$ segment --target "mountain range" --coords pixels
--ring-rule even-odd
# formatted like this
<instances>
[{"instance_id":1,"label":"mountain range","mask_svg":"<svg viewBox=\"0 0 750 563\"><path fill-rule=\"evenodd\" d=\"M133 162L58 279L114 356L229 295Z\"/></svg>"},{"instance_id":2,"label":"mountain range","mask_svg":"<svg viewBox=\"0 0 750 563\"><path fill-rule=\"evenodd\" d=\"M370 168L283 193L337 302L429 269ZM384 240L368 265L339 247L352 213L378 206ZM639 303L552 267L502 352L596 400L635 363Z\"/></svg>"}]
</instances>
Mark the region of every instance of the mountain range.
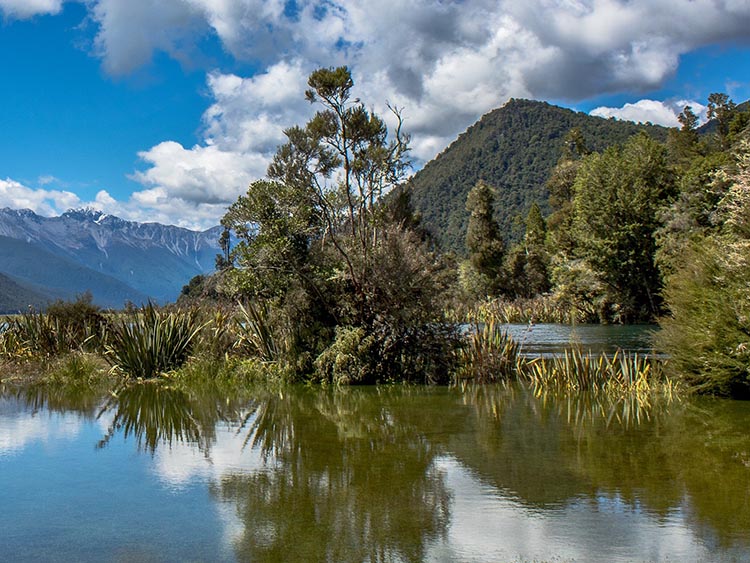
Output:
<instances>
[{"instance_id":1,"label":"mountain range","mask_svg":"<svg viewBox=\"0 0 750 563\"><path fill-rule=\"evenodd\" d=\"M58 217L43 217L30 210L0 209L0 312L18 311L29 305L37 306L56 299L69 299L89 290L97 304L109 307L121 307L127 301L142 303L150 299L159 302L175 300L182 287L195 275L213 271L221 228L217 227L201 232L155 223L140 223L128 221L90 209L71 210Z\"/></svg>"}]
</instances>

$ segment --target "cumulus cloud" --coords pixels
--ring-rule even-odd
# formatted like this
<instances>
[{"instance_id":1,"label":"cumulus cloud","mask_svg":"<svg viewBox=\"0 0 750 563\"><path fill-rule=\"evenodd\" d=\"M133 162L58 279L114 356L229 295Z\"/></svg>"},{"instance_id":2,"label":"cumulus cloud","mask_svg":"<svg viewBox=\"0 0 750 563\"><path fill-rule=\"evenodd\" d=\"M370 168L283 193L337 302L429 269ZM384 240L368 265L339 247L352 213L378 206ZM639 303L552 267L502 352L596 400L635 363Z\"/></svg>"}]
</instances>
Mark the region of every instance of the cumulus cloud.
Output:
<instances>
[{"instance_id":1,"label":"cumulus cloud","mask_svg":"<svg viewBox=\"0 0 750 563\"><path fill-rule=\"evenodd\" d=\"M24 19L38 15L51 14L56 14L60 12L62 8L63 0L0 0L0 10L7 16L15 18Z\"/></svg>"},{"instance_id":2,"label":"cumulus cloud","mask_svg":"<svg viewBox=\"0 0 750 563\"><path fill-rule=\"evenodd\" d=\"M42 188L36 189L11 179L0 180L0 208L29 209L40 215L50 217L59 215L70 209L89 207L132 221L171 224L197 230L206 229L216 225L226 210L228 202L212 203L201 201L192 201L171 196L164 188L156 187L135 192L126 200L116 200L107 190L100 190L92 200L81 198L73 192Z\"/></svg>"},{"instance_id":3,"label":"cumulus cloud","mask_svg":"<svg viewBox=\"0 0 750 563\"><path fill-rule=\"evenodd\" d=\"M18 209L30 209L37 213L48 216L57 214L60 209L64 210L80 205L80 198L75 194L68 191L37 189L28 187L14 180L8 178L0 181L0 208L7 207Z\"/></svg>"},{"instance_id":4,"label":"cumulus cloud","mask_svg":"<svg viewBox=\"0 0 750 563\"><path fill-rule=\"evenodd\" d=\"M641 123L649 122L669 127L680 127L678 116L686 106L690 106L692 110L699 118L701 122L705 122L707 107L697 102L684 100L680 100L672 102L665 102L647 99L643 99L633 103L627 103L620 107L597 107L590 112L591 115L607 118L613 118Z\"/></svg>"},{"instance_id":5,"label":"cumulus cloud","mask_svg":"<svg viewBox=\"0 0 750 563\"><path fill-rule=\"evenodd\" d=\"M284 141L283 128L303 122L311 110L302 97L307 73L315 67L348 64L354 71L357 93L382 114L387 101L404 108L405 127L413 136L413 154L418 163L432 158L478 117L514 96L576 101L611 92L645 92L660 86L677 71L680 56L702 46L750 40L750 6L747 2L706 0L468 0L463 1L417 0L405 4L402 0L299 0L291 4L281 0L91 0L89 7L97 26L96 48L108 73L127 73L149 61L156 50L182 61L191 59L208 33L217 39L229 54L262 70L252 78L210 69L206 80L212 103L203 116L203 138L191 149L167 140L140 153L145 169L132 175L145 189L132 198L166 214L170 198L203 214L233 199L253 179L262 175L275 146ZM674 125L680 108L669 102L645 100L619 108L596 108L599 115Z\"/></svg>"}]
</instances>

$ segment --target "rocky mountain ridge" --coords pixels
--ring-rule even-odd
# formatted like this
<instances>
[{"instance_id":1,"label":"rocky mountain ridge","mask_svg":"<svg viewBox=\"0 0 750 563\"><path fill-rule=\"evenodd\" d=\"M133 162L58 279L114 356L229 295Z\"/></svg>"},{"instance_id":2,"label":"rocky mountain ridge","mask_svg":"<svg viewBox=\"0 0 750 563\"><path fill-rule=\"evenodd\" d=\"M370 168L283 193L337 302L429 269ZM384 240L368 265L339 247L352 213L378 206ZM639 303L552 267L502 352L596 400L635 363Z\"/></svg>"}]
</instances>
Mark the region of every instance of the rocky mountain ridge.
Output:
<instances>
[{"instance_id":1,"label":"rocky mountain ridge","mask_svg":"<svg viewBox=\"0 0 750 563\"><path fill-rule=\"evenodd\" d=\"M213 271L221 226L198 232L176 226L128 221L90 208L70 210L57 217L44 217L28 209L2 208L0 212L0 272L10 276L16 281L54 298L67 298L74 287L79 294L89 289L97 300L97 294L108 296L98 300L107 306L121 306L124 300L151 299L161 302L175 300L182 286L195 275ZM32 257L49 262L49 267L61 271L44 273L45 282L38 279L42 273L27 262ZM50 288L49 277L65 282ZM73 263L85 269L66 267L64 263ZM80 282L67 279L71 277L80 278ZM61 260L45 258L49 254ZM123 292L125 286L133 291Z\"/></svg>"}]
</instances>

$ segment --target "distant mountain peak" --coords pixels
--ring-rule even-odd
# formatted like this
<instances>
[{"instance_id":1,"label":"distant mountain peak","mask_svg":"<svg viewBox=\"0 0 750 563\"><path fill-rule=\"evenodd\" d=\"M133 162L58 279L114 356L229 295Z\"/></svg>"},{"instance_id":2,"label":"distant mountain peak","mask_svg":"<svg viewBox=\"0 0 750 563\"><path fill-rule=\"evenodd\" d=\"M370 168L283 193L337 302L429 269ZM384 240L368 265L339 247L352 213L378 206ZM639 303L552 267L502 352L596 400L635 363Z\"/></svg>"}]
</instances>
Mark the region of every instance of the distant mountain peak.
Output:
<instances>
[{"instance_id":1,"label":"distant mountain peak","mask_svg":"<svg viewBox=\"0 0 750 563\"><path fill-rule=\"evenodd\" d=\"M8 215L14 215L19 217L23 217L32 218L38 217L36 213L32 210L27 208L21 209L15 209L8 207L4 207L1 211Z\"/></svg>"},{"instance_id":2,"label":"distant mountain peak","mask_svg":"<svg viewBox=\"0 0 750 563\"><path fill-rule=\"evenodd\" d=\"M84 208L70 209L61 215L61 217L67 218L80 221L86 221L99 223L107 217L107 214L101 211L91 207L82 207Z\"/></svg>"}]
</instances>

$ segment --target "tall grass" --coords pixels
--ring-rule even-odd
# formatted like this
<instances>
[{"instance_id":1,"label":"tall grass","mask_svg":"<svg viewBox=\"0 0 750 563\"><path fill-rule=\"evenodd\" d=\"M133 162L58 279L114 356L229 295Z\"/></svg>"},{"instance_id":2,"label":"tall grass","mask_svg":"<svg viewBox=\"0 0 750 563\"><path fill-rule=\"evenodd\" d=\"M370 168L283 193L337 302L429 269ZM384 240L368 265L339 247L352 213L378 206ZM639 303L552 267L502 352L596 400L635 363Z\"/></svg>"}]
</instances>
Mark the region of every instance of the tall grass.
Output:
<instances>
[{"instance_id":1,"label":"tall grass","mask_svg":"<svg viewBox=\"0 0 750 563\"><path fill-rule=\"evenodd\" d=\"M558 302L551 296L544 295L529 299L520 298L512 300L508 300L500 298L480 302L462 313L455 313L461 317L454 319L459 322L482 323L494 322L499 324L516 323L571 323L586 322L585 318L569 307L564 306Z\"/></svg>"},{"instance_id":2,"label":"tall grass","mask_svg":"<svg viewBox=\"0 0 750 563\"><path fill-rule=\"evenodd\" d=\"M460 366L455 376L456 382L467 382L485 383L516 379L529 382L537 389L555 389L567 391L611 391L637 393L650 392L657 389L666 390L671 393L674 389L673 383L665 377L662 361L655 358L619 350L614 355L586 353L579 348L566 349L561 356L529 358L523 356L521 346L492 321L480 327L476 325L465 336L459 355Z\"/></svg>"},{"instance_id":3,"label":"tall grass","mask_svg":"<svg viewBox=\"0 0 750 563\"><path fill-rule=\"evenodd\" d=\"M0 355L9 360L19 360L36 358L41 359L48 359L68 352L96 347L92 343L98 342L101 332L101 325L94 323L88 323L78 326L74 326L57 317L40 312L30 311L23 314L7 318L4 322L4 328L0 334Z\"/></svg>"},{"instance_id":4,"label":"tall grass","mask_svg":"<svg viewBox=\"0 0 750 563\"><path fill-rule=\"evenodd\" d=\"M610 391L647 392L667 381L664 376L662 362L651 357L618 350L612 357L604 353L598 354L586 353L576 347L564 351L563 356L534 358L526 363L523 375L537 387L562 389L576 391Z\"/></svg>"},{"instance_id":5,"label":"tall grass","mask_svg":"<svg viewBox=\"0 0 750 563\"><path fill-rule=\"evenodd\" d=\"M194 310L185 311L179 310L171 312L161 311L151 304L123 316L111 323L105 347L105 356L114 369L134 378L152 378L180 367L189 357L198 335L205 325L200 323L198 311Z\"/></svg>"},{"instance_id":6,"label":"tall grass","mask_svg":"<svg viewBox=\"0 0 750 563\"><path fill-rule=\"evenodd\" d=\"M520 353L520 345L505 331L501 330L493 320L481 326L475 324L467 333L459 350L459 367L457 375L458 379L470 379L480 383L501 381L516 377L524 368L524 360Z\"/></svg>"}]
</instances>

